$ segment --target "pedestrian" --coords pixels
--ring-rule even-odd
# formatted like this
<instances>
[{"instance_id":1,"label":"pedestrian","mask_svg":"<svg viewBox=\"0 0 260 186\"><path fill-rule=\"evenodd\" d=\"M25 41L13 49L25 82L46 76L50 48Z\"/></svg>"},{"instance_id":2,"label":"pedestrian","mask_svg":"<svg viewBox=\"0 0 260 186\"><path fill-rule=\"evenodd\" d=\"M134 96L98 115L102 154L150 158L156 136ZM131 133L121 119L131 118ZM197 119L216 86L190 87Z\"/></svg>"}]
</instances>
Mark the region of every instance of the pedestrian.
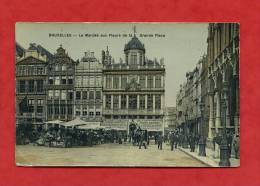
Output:
<instances>
[{"instance_id":1,"label":"pedestrian","mask_svg":"<svg viewBox=\"0 0 260 186\"><path fill-rule=\"evenodd\" d=\"M190 135L189 137L190 151L190 152L194 152L195 150L195 143L196 145L194 134Z\"/></svg>"},{"instance_id":2,"label":"pedestrian","mask_svg":"<svg viewBox=\"0 0 260 186\"><path fill-rule=\"evenodd\" d=\"M157 139L158 149L162 150L163 136L160 134L158 134Z\"/></svg>"},{"instance_id":3,"label":"pedestrian","mask_svg":"<svg viewBox=\"0 0 260 186\"><path fill-rule=\"evenodd\" d=\"M175 139L174 138L175 136L173 132L170 132L170 137L169 135L170 140L169 138L170 142L171 150L172 152L174 148L174 146Z\"/></svg>"},{"instance_id":4,"label":"pedestrian","mask_svg":"<svg viewBox=\"0 0 260 186\"><path fill-rule=\"evenodd\" d=\"M139 148L140 150L143 145L145 149L147 148L145 136L144 131L138 131L139 139Z\"/></svg>"}]
</instances>

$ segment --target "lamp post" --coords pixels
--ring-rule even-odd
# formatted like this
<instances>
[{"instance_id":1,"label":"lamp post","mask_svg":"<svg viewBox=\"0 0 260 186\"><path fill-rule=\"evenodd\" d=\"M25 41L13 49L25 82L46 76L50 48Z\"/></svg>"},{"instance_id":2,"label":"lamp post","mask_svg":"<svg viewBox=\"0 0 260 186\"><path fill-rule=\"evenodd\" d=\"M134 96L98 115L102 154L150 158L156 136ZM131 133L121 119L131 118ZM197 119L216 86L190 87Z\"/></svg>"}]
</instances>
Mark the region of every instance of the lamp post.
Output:
<instances>
[{"instance_id":1,"label":"lamp post","mask_svg":"<svg viewBox=\"0 0 260 186\"><path fill-rule=\"evenodd\" d=\"M203 124L204 126L204 114L203 116L205 104L201 102L200 106L201 114L200 130L200 137L198 145L199 145L199 154L197 155L202 156L206 156L206 140L204 135L204 131L203 128L204 130Z\"/></svg>"},{"instance_id":2,"label":"lamp post","mask_svg":"<svg viewBox=\"0 0 260 186\"><path fill-rule=\"evenodd\" d=\"M183 148L188 148L188 144L187 133L187 121L188 115L186 112L185 117L184 131L183 142Z\"/></svg>"},{"instance_id":3,"label":"lamp post","mask_svg":"<svg viewBox=\"0 0 260 186\"><path fill-rule=\"evenodd\" d=\"M226 108L227 110L226 100L227 86L225 82L223 88L223 93L224 97L222 101L223 113L223 124L224 126L220 146L220 159L219 166L225 167L229 167L230 166L230 162L229 157L230 159L228 144L226 130Z\"/></svg>"}]
</instances>

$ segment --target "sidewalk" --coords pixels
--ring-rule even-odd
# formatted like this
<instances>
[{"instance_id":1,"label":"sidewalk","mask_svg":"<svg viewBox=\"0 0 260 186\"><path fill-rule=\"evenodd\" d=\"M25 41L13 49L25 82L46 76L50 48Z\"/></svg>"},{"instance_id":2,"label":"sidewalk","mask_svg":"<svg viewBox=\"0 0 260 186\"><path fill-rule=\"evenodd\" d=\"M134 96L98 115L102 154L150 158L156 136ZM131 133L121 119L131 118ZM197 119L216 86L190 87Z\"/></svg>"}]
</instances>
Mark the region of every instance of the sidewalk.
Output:
<instances>
[{"instance_id":1,"label":"sidewalk","mask_svg":"<svg viewBox=\"0 0 260 186\"><path fill-rule=\"evenodd\" d=\"M190 148L185 149L181 147L178 147L178 149L194 158L211 167L220 167L219 164L220 159L214 158L214 151L208 148L206 148L206 156L199 156L198 153L198 148L196 148L195 152L190 152ZM230 158L231 167L239 167L240 165L240 159Z\"/></svg>"}]
</instances>

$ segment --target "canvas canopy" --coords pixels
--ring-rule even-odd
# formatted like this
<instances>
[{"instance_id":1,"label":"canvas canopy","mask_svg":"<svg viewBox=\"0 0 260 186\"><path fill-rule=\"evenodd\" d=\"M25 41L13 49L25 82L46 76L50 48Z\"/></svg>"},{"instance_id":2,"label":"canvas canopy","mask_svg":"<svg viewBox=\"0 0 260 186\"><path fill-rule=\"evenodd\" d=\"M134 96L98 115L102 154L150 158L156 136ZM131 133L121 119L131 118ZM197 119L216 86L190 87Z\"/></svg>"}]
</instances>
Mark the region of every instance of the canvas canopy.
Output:
<instances>
[{"instance_id":1,"label":"canvas canopy","mask_svg":"<svg viewBox=\"0 0 260 186\"><path fill-rule=\"evenodd\" d=\"M66 127L72 127L77 126L86 125L89 123L87 122L86 122L80 119L81 118L77 118L75 119L67 122L61 123L59 124L62 125Z\"/></svg>"},{"instance_id":2,"label":"canvas canopy","mask_svg":"<svg viewBox=\"0 0 260 186\"><path fill-rule=\"evenodd\" d=\"M57 120L53 120L51 121L47 121L46 124L60 124L64 121Z\"/></svg>"}]
</instances>

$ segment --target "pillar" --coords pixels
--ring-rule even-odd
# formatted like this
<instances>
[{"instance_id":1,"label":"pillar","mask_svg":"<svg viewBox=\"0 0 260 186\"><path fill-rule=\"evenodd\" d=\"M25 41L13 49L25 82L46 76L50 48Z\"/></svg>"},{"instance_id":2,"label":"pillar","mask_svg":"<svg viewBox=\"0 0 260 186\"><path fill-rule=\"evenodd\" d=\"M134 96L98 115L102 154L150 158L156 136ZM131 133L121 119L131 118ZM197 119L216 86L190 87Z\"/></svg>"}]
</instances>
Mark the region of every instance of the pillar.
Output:
<instances>
[{"instance_id":1,"label":"pillar","mask_svg":"<svg viewBox=\"0 0 260 186\"><path fill-rule=\"evenodd\" d=\"M216 133L220 132L218 131L220 130L218 130L221 125L221 110L220 106L221 108L220 101L220 92L219 89L216 93L216 116L215 125Z\"/></svg>"},{"instance_id":2,"label":"pillar","mask_svg":"<svg viewBox=\"0 0 260 186\"><path fill-rule=\"evenodd\" d=\"M137 110L139 110L140 99L140 95L138 93L137 98Z\"/></svg>"},{"instance_id":3,"label":"pillar","mask_svg":"<svg viewBox=\"0 0 260 186\"><path fill-rule=\"evenodd\" d=\"M213 114L214 110L214 93L212 92L210 93L209 94L209 102L210 106L209 121L208 136L209 139L212 139L213 135L212 137L212 129L214 121L213 116L214 112Z\"/></svg>"}]
</instances>

